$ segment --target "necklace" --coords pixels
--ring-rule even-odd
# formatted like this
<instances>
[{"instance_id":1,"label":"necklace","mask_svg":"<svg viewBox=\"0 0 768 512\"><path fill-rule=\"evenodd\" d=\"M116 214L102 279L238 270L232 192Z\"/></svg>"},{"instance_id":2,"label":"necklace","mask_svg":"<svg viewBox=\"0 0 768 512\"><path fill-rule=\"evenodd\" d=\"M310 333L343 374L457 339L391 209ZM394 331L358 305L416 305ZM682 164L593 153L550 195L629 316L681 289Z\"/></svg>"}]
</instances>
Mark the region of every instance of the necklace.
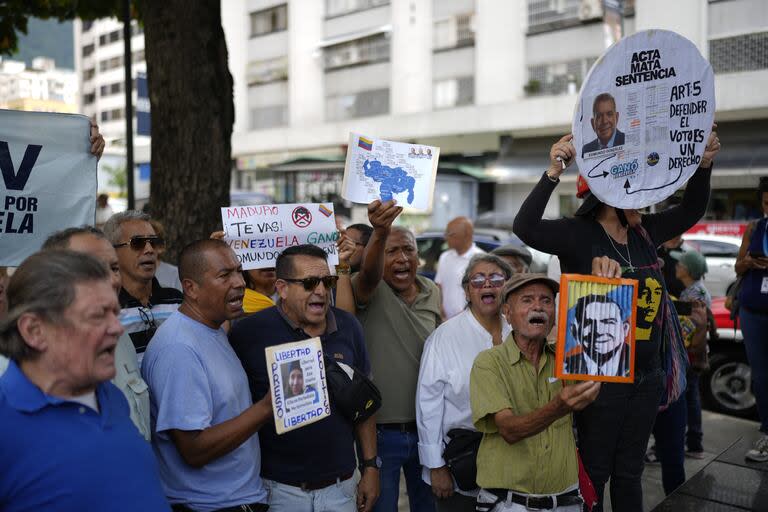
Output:
<instances>
[{"instance_id":1,"label":"necklace","mask_svg":"<svg viewBox=\"0 0 768 512\"><path fill-rule=\"evenodd\" d=\"M635 271L635 267L633 265L631 261L631 256L628 243L629 241L627 236L627 257L625 258L623 254L619 251L617 247L614 243L612 237L608 233L604 226L600 224L609 241L610 244L614 250L624 262L628 265L625 269L623 267L622 271L626 270L631 273Z\"/></svg>"}]
</instances>

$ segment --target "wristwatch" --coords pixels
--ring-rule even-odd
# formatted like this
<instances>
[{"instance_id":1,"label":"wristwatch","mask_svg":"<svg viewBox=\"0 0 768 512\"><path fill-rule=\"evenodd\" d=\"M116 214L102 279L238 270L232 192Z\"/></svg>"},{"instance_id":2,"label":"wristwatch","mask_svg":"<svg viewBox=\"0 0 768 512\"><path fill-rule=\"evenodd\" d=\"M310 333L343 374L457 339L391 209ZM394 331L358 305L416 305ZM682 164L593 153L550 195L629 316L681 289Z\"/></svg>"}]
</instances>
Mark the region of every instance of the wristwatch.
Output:
<instances>
[{"instance_id":1,"label":"wristwatch","mask_svg":"<svg viewBox=\"0 0 768 512\"><path fill-rule=\"evenodd\" d=\"M382 465L382 459L378 456L369 459L365 459L361 461L359 468L362 473L365 468L371 467L370 468L380 469Z\"/></svg>"}]
</instances>

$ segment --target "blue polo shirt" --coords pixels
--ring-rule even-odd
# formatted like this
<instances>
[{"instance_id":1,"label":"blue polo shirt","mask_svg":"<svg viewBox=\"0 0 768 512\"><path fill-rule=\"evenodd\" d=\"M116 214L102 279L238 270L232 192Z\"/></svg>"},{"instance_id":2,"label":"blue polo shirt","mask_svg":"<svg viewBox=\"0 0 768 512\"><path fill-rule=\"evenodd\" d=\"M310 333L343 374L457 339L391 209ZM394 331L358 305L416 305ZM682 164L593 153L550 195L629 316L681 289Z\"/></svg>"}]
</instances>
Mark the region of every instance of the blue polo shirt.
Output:
<instances>
[{"instance_id":1,"label":"blue polo shirt","mask_svg":"<svg viewBox=\"0 0 768 512\"><path fill-rule=\"evenodd\" d=\"M161 487L157 465L151 449L130 420L128 404L119 389L109 382L100 384L96 390L100 413L79 403L46 395L25 376L13 360L0 380L0 510L7 512L55 510L59 512L96 512L171 511Z\"/></svg>"},{"instance_id":2,"label":"blue polo shirt","mask_svg":"<svg viewBox=\"0 0 768 512\"><path fill-rule=\"evenodd\" d=\"M344 476L354 471L356 464L354 449L354 428L337 410L331 400L331 415L322 420L278 436L272 420L262 427L259 433L262 456L262 477L283 483L316 482ZM270 390L265 354L265 347L311 338L303 330L292 325L276 306L261 311L237 322L230 333L230 341L247 373L253 399L258 400ZM370 366L360 323L354 316L331 306L328 313L326 333L320 336L324 352L337 360L355 367L366 374L370 374Z\"/></svg>"}]
</instances>

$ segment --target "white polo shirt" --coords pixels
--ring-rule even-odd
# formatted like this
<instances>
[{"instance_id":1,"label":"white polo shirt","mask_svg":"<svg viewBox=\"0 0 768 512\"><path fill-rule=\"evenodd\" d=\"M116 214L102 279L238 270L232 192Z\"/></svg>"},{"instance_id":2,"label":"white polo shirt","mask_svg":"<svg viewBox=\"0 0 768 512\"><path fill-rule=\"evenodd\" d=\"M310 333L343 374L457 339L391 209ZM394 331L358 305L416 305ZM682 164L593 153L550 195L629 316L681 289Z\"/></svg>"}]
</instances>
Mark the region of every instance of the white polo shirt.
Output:
<instances>
[{"instance_id":1,"label":"white polo shirt","mask_svg":"<svg viewBox=\"0 0 768 512\"><path fill-rule=\"evenodd\" d=\"M459 255L454 249L450 249L442 253L439 259L437 272L435 278L435 282L440 285L442 296L442 307L447 319L452 317L463 311L466 305L466 295L461 285L461 280L469 262L473 256L486 252L479 248L473 243L471 247L463 254Z\"/></svg>"}]
</instances>

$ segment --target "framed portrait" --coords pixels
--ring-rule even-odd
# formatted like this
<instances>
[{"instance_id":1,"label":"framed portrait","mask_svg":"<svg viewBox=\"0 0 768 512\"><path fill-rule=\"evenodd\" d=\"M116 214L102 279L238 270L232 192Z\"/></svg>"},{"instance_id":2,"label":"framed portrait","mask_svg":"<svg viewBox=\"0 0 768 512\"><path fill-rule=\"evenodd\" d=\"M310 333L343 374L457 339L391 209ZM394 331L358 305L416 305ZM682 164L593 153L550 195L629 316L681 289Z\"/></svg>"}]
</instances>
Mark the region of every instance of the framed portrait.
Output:
<instances>
[{"instance_id":1,"label":"framed portrait","mask_svg":"<svg viewBox=\"0 0 768 512\"><path fill-rule=\"evenodd\" d=\"M558 314L558 330L555 372L556 377L567 380L585 380L630 383L634 381L636 310L638 297L638 281L631 279L609 279L589 275L563 274L561 278Z\"/></svg>"}]
</instances>

